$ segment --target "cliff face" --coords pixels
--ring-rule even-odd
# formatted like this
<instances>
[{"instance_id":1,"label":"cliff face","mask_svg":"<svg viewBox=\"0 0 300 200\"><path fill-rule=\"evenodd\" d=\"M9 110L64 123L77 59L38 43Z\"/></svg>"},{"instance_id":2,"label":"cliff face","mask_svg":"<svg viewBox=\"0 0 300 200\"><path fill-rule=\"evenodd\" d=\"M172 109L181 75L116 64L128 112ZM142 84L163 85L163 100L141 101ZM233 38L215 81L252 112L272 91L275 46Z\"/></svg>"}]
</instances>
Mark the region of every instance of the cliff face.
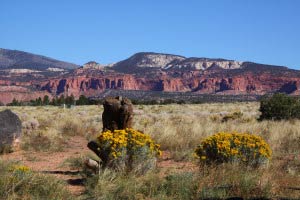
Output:
<instances>
[{"instance_id":1,"label":"cliff face","mask_svg":"<svg viewBox=\"0 0 300 200\"><path fill-rule=\"evenodd\" d=\"M38 88L43 91L47 91L55 95L68 94L72 94L76 96L83 94L90 93L94 91L100 92L106 89L113 89L134 90L138 90L138 81L131 75L122 75L120 76L112 76L90 77L72 77L52 79L48 81L39 84L37 87Z\"/></svg>"},{"instance_id":2,"label":"cliff face","mask_svg":"<svg viewBox=\"0 0 300 200\"><path fill-rule=\"evenodd\" d=\"M54 79L40 84L38 88L43 91L47 91L52 94L56 95L67 94L72 94L76 96L83 94L91 94L101 92L107 89L136 90L166 91L169 92L186 92L209 93L248 94L262 94L270 92L283 92L291 94L299 92L300 84L300 77L271 76L272 74L263 73L259 75L251 73L240 74L229 76L225 75L221 72L212 74L213 73L199 74L197 76L197 70L193 76L193 72L183 72L179 76L177 72L168 73L163 75L158 75L154 77L140 77L130 74L115 74L103 75L96 77L71 77L60 79Z\"/></svg>"},{"instance_id":3,"label":"cliff face","mask_svg":"<svg viewBox=\"0 0 300 200\"><path fill-rule=\"evenodd\" d=\"M221 59L191 58L167 54L145 53L138 53L128 59L107 67L94 62L87 63L84 67L65 73L59 73L54 76L49 76L37 72L26 74L20 74L8 73L0 70L0 101L4 103L10 103L14 97L19 100L26 101L47 95L51 97L63 95L73 95L78 98L81 94L88 96L96 96L107 89L124 90L138 90L153 91L176 92L192 92L195 94L226 94L230 95L243 94L262 94L274 92L282 92L290 94L300 95L300 71L289 69L285 67L263 65L249 62L241 62Z\"/></svg>"},{"instance_id":4,"label":"cliff face","mask_svg":"<svg viewBox=\"0 0 300 200\"><path fill-rule=\"evenodd\" d=\"M153 77L140 77L130 74L111 74L92 77L82 76L74 76L58 78L43 81L25 82L0 81L0 101L4 103L10 103L14 97L19 100L25 101L46 95L50 96L71 95L78 97L82 94L88 96L94 96L99 94L106 89L127 90L141 90L173 92L193 92L201 94L213 94L217 93L224 94L263 94L271 92L284 92L290 94L300 94L300 77L273 76L269 74L256 75L251 73L229 76L207 73L208 74L191 75L190 71L179 75L176 73L168 73L165 75Z\"/></svg>"},{"instance_id":5,"label":"cliff face","mask_svg":"<svg viewBox=\"0 0 300 200\"><path fill-rule=\"evenodd\" d=\"M40 97L42 98L46 95L48 95L51 99L52 97L52 95L46 91L41 91L33 90L26 88L29 86L25 85L26 86L20 86L22 84L18 84L20 85L18 86L12 85L14 86L3 86L3 84L0 88L0 102L6 104L12 102L14 98L15 99L22 101L29 101Z\"/></svg>"},{"instance_id":6,"label":"cliff face","mask_svg":"<svg viewBox=\"0 0 300 200\"><path fill-rule=\"evenodd\" d=\"M242 62L235 61L229 60L217 59L197 58L189 58L178 61L174 61L170 63L166 66L166 68L171 69L181 69L200 70L205 70L210 68L217 67L224 69L234 69L241 68L242 66Z\"/></svg>"}]
</instances>

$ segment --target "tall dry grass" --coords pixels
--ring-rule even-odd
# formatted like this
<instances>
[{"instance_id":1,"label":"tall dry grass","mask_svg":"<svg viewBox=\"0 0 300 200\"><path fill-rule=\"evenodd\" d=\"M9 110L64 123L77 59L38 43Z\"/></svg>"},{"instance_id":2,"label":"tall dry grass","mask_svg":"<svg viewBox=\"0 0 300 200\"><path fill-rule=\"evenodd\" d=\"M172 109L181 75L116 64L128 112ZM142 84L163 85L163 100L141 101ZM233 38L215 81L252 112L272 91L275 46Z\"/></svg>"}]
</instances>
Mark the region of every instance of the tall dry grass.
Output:
<instances>
[{"instance_id":1,"label":"tall dry grass","mask_svg":"<svg viewBox=\"0 0 300 200\"><path fill-rule=\"evenodd\" d=\"M43 107L8 107L10 109L18 115L22 122L22 128L23 136L21 142L22 148L26 150L47 151L62 151L66 146L67 140L74 136L82 136L89 140L102 129L101 115L103 108L96 106L78 106L73 109L64 109L59 107L49 106ZM2 107L0 109L4 111L7 107Z\"/></svg>"},{"instance_id":2,"label":"tall dry grass","mask_svg":"<svg viewBox=\"0 0 300 200\"><path fill-rule=\"evenodd\" d=\"M136 105L134 111L134 128L151 135L154 140L161 145L162 150L170 152L172 159L183 162L190 161L196 163L192 155L196 146L206 137L221 131L232 132L245 132L259 135L269 143L273 152L273 156L268 166L258 171L243 170L238 166L224 166L214 169L210 169L208 174L195 180L197 188L196 195L192 185L190 189L197 198L202 195L208 196L212 193L216 196L237 195L243 193L244 186L252 188L251 192L273 197L278 196L293 198L300 197L299 191L287 188L300 185L300 120L280 121L264 121L260 122L256 120L259 116L259 103L213 103L211 104L185 105ZM103 108L98 106L78 106L73 109L65 109L50 106L48 107L10 107L21 119L23 123L23 148L27 150L45 150L45 145L40 142L45 141L51 144L48 149L57 151L66 148L65 141L71 137L79 135L85 137L87 141L102 131L102 114ZM114 191L118 188L125 188L117 191L127 192L126 195L131 196L130 191L126 190L126 185L145 180L148 184L154 175L147 175L147 178L133 177L127 180L120 178L104 180L100 178L98 184L105 184L93 187L95 188L113 186L108 191ZM170 194L166 191L157 191L166 185L157 184L153 186L158 195L151 196L141 191L148 190L142 184L140 193L151 199L173 197L177 194ZM213 188L223 187L221 183L229 185L234 185L235 189L227 191L221 190L213 190ZM167 190L175 190L177 186L172 183ZM113 181L112 185L106 185L107 181ZM161 176L159 180L168 181ZM98 190L92 194L100 195ZM44 149L38 149L40 143ZM130 187L134 192L138 189ZM250 192L246 197L251 196ZM186 175L177 175L181 177Z\"/></svg>"},{"instance_id":3,"label":"tall dry grass","mask_svg":"<svg viewBox=\"0 0 300 200\"><path fill-rule=\"evenodd\" d=\"M176 150L186 150L193 149L202 139L215 133L223 131L230 132L239 132L250 133L259 135L269 143L275 155L280 155L284 153L288 153L295 154L300 152L300 120L282 121L265 121L259 122L256 120L259 116L259 103L241 103L221 104L184 105L166 105L144 106L138 106L135 117L135 122L134 126L138 129L150 134L157 142L161 144L163 149L171 151ZM236 112L241 112L242 116L236 119L230 119L224 122L221 120L225 117L231 115Z\"/></svg>"}]
</instances>

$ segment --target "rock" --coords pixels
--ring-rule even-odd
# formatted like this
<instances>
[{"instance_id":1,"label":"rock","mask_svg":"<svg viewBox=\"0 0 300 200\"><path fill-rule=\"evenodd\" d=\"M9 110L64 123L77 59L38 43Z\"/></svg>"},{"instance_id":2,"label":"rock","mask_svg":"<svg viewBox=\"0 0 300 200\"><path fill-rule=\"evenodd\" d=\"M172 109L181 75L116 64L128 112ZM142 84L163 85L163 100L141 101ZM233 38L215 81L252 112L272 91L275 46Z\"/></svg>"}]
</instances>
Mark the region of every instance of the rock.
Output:
<instances>
[{"instance_id":1,"label":"rock","mask_svg":"<svg viewBox=\"0 0 300 200\"><path fill-rule=\"evenodd\" d=\"M8 150L10 151L16 143L18 143L21 135L22 129L22 125L21 121L17 115L10 110L9 111L8 109L1 112L0 113L0 152L3 152Z\"/></svg>"},{"instance_id":2,"label":"rock","mask_svg":"<svg viewBox=\"0 0 300 200\"><path fill-rule=\"evenodd\" d=\"M108 130L115 131L113 130L131 128L132 124L133 112L133 107L131 102L129 99L120 97L116 97L116 98L106 98L103 104L104 108L104 111L102 115L103 127L103 131Z\"/></svg>"},{"instance_id":3,"label":"rock","mask_svg":"<svg viewBox=\"0 0 300 200\"><path fill-rule=\"evenodd\" d=\"M85 166L90 169L94 171L94 173L98 172L96 171L99 170L99 163L96 161L92 159L88 158L84 161Z\"/></svg>"},{"instance_id":4,"label":"rock","mask_svg":"<svg viewBox=\"0 0 300 200\"><path fill-rule=\"evenodd\" d=\"M185 57L176 55L150 52L140 52L142 53L137 53L125 60L119 62L113 65L113 69L124 72L133 72L138 68L146 68L144 67L151 68L163 68L169 64L170 63L174 62L178 62L185 59Z\"/></svg>"},{"instance_id":5,"label":"rock","mask_svg":"<svg viewBox=\"0 0 300 200\"><path fill-rule=\"evenodd\" d=\"M100 70L104 68L104 65L102 65L94 61L91 61L83 65L83 68L86 69L92 68L95 69L99 69Z\"/></svg>"},{"instance_id":6,"label":"rock","mask_svg":"<svg viewBox=\"0 0 300 200\"><path fill-rule=\"evenodd\" d=\"M169 69L187 69L196 70L194 69L200 70L204 70L216 67L218 67L222 69L236 69L241 68L242 64L242 62L235 61L231 60L219 59L199 58L186 58L188 59L181 60L177 62L173 62L168 64L166 68Z\"/></svg>"}]
</instances>

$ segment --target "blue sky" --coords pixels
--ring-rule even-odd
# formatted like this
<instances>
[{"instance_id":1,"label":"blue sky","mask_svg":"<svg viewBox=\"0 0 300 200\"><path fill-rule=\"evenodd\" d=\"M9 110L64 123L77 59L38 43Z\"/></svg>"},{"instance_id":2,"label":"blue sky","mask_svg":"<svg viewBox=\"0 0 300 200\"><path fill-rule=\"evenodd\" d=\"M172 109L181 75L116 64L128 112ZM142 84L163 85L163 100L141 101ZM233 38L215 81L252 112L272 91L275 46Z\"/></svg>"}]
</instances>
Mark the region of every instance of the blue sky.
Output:
<instances>
[{"instance_id":1,"label":"blue sky","mask_svg":"<svg viewBox=\"0 0 300 200\"><path fill-rule=\"evenodd\" d=\"M16 49L43 55L78 64L83 64L92 60L102 63L109 63L118 61L126 58L137 52L145 51L169 53L182 55L188 57L204 57L233 59L243 61L251 61L268 64L284 65L296 69L300 69L300 1L296 0L187 0L114 0L107 1L97 0L50 0L46 1L36 0L0 0L0 48Z\"/></svg>"}]
</instances>

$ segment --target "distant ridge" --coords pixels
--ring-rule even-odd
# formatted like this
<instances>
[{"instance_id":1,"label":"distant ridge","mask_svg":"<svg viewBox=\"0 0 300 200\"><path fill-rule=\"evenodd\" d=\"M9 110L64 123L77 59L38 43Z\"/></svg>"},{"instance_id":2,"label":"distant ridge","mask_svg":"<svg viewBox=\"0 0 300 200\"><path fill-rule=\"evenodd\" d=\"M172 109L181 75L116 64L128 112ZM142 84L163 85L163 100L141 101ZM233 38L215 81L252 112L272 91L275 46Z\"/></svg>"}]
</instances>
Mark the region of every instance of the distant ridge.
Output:
<instances>
[{"instance_id":1,"label":"distant ridge","mask_svg":"<svg viewBox=\"0 0 300 200\"><path fill-rule=\"evenodd\" d=\"M224 69L237 69L242 67L243 62L218 58L214 59L208 58L202 58L204 57L199 58L195 57L187 58L183 56L170 54L149 52L141 52L137 53L130 57L113 65L113 69L120 72L128 73L132 72L139 71L143 68L172 69L201 70L205 70L210 68L214 68L218 67Z\"/></svg>"},{"instance_id":2,"label":"distant ridge","mask_svg":"<svg viewBox=\"0 0 300 200\"><path fill-rule=\"evenodd\" d=\"M167 54L163 53L145 52L139 52L124 60L117 63L113 65L113 69L120 72L130 72L134 71L138 68L162 68L166 67L169 63L174 62L178 62L185 59L185 57L177 55Z\"/></svg>"},{"instance_id":3,"label":"distant ridge","mask_svg":"<svg viewBox=\"0 0 300 200\"><path fill-rule=\"evenodd\" d=\"M50 58L20 51L12 50L0 49L0 101L5 104L10 102L15 98L22 101L26 101L47 95L51 98L63 95L74 95L77 99L81 94L90 97L100 97L108 94L104 91L118 91L126 96L137 95L137 98L149 98L147 96L158 95L158 99L163 98L176 98L180 96L188 98L192 98L196 101L204 95L217 95L221 97L225 95L234 96L244 99L250 97L255 99L261 95L279 92L286 93L292 95L300 95L300 70L295 70L282 66L262 64L251 62L246 62L217 58L211 58L195 57L187 58L183 56L162 53L146 52L137 53L126 59L110 65L103 65L94 61L90 61L81 67L70 63L60 61ZM227 100L233 100L237 98L228 97ZM170 97L170 93L174 93L174 95ZM219 100L225 101L224 97ZM167 92L167 96L163 96Z\"/></svg>"},{"instance_id":4,"label":"distant ridge","mask_svg":"<svg viewBox=\"0 0 300 200\"><path fill-rule=\"evenodd\" d=\"M0 69L21 69L42 70L46 70L49 68L57 68L67 70L75 69L79 67L78 65L66 62L61 61L51 58L26 52L22 51L5 49L1 48L0 49Z\"/></svg>"}]
</instances>

